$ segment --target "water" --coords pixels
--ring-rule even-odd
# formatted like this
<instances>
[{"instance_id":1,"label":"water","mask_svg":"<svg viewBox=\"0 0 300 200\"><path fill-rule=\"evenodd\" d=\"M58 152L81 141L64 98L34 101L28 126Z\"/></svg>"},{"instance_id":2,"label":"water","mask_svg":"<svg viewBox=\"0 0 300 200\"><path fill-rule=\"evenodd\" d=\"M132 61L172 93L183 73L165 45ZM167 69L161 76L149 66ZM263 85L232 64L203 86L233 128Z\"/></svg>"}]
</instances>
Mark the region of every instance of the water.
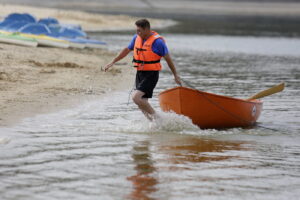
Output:
<instances>
[{"instance_id":1,"label":"water","mask_svg":"<svg viewBox=\"0 0 300 200\"><path fill-rule=\"evenodd\" d=\"M188 37L178 34L166 34L165 36L181 77L195 87L202 90L219 94L244 98L283 81L287 84L285 91L264 99L264 109L259 120L259 126L252 129L202 130L196 127L186 118L172 113L162 114L162 123L148 123L132 102L127 106L128 91L120 91L72 109L26 119L21 123L12 127L0 129L0 138L2 138L0 160L0 189L1 199L156 199L298 199L300 194L300 94L299 89L300 65L300 39L292 38L245 37L192 35ZM96 36L105 39L110 45L110 50L118 50L127 44L132 36L127 34L104 34ZM175 85L166 66L160 75L160 80L154 95ZM156 97L150 101L158 111L159 108ZM271 128L266 130L260 126Z\"/></svg>"}]
</instances>

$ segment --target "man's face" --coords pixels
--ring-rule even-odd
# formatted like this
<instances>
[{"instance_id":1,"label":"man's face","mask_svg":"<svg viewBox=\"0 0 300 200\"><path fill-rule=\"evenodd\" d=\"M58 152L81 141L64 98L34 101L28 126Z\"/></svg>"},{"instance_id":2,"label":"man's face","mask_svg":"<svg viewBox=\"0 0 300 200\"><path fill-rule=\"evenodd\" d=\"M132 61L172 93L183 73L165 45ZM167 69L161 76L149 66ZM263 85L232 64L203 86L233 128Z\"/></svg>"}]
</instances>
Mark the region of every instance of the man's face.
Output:
<instances>
[{"instance_id":1,"label":"man's face","mask_svg":"<svg viewBox=\"0 0 300 200\"><path fill-rule=\"evenodd\" d=\"M149 34L149 31L151 31L147 28L143 29L142 27L138 27L137 25L136 30L137 36L138 34L141 38L146 39L146 38Z\"/></svg>"}]
</instances>

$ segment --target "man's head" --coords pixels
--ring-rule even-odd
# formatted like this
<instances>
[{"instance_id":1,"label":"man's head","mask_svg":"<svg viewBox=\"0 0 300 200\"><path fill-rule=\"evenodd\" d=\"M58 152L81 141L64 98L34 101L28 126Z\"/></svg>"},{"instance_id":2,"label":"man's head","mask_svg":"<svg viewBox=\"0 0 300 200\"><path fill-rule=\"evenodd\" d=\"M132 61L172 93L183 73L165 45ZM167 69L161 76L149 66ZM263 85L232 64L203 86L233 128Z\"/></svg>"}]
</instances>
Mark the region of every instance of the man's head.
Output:
<instances>
[{"instance_id":1,"label":"man's head","mask_svg":"<svg viewBox=\"0 0 300 200\"><path fill-rule=\"evenodd\" d=\"M148 20L146 19L141 19L135 22L136 28L136 32L141 38L145 39L151 35L150 24Z\"/></svg>"}]
</instances>

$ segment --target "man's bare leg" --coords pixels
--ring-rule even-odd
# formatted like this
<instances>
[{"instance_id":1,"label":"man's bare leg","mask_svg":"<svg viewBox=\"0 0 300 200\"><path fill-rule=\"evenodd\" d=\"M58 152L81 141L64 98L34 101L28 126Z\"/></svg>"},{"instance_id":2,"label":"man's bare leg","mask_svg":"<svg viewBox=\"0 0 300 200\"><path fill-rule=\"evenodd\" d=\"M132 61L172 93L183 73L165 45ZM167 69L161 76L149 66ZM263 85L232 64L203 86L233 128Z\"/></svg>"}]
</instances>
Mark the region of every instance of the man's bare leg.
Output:
<instances>
[{"instance_id":1,"label":"man's bare leg","mask_svg":"<svg viewBox=\"0 0 300 200\"><path fill-rule=\"evenodd\" d=\"M151 121L153 120L151 116L146 112L140 109L148 120Z\"/></svg>"},{"instance_id":2,"label":"man's bare leg","mask_svg":"<svg viewBox=\"0 0 300 200\"><path fill-rule=\"evenodd\" d=\"M147 98L142 98L142 97L145 93L141 91L137 90L136 90L133 95L132 98L135 104L138 105L139 108L143 113L146 117L148 119L151 121L152 121L156 112L155 111L151 106L149 103Z\"/></svg>"}]
</instances>

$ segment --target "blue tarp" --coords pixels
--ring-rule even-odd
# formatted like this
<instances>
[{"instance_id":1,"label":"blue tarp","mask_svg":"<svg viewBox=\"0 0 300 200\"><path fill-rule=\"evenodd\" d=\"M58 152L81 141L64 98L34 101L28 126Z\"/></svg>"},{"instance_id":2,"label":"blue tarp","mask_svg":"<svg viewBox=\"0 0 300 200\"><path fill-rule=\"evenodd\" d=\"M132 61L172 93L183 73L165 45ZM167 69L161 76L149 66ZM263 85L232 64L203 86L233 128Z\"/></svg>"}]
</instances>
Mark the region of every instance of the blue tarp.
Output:
<instances>
[{"instance_id":1,"label":"blue tarp","mask_svg":"<svg viewBox=\"0 0 300 200\"><path fill-rule=\"evenodd\" d=\"M93 44L100 45L107 44L97 40L88 39L86 33L81 30L81 25L65 25L59 24L58 20L54 18L43 18L38 21L31 15L27 13L13 13L5 17L4 21L0 22L0 29L3 30L13 32L19 32L32 34L41 35L41 34L54 37L76 43Z\"/></svg>"},{"instance_id":2,"label":"blue tarp","mask_svg":"<svg viewBox=\"0 0 300 200\"><path fill-rule=\"evenodd\" d=\"M19 29L18 32L34 34L40 35L41 34L47 35L51 35L51 31L50 30L45 24L34 23L30 23L28 24L27 24Z\"/></svg>"},{"instance_id":3,"label":"blue tarp","mask_svg":"<svg viewBox=\"0 0 300 200\"><path fill-rule=\"evenodd\" d=\"M49 17L47 18L43 18L38 21L38 23L44 24L48 26L51 25L55 24L59 24L58 20L54 18Z\"/></svg>"},{"instance_id":4,"label":"blue tarp","mask_svg":"<svg viewBox=\"0 0 300 200\"><path fill-rule=\"evenodd\" d=\"M32 23L36 22L35 16L34 18L31 14L26 13L20 14L22 13L12 13L10 14L9 15L5 17L4 21L8 21L6 20L13 21L26 21L30 23Z\"/></svg>"}]
</instances>

